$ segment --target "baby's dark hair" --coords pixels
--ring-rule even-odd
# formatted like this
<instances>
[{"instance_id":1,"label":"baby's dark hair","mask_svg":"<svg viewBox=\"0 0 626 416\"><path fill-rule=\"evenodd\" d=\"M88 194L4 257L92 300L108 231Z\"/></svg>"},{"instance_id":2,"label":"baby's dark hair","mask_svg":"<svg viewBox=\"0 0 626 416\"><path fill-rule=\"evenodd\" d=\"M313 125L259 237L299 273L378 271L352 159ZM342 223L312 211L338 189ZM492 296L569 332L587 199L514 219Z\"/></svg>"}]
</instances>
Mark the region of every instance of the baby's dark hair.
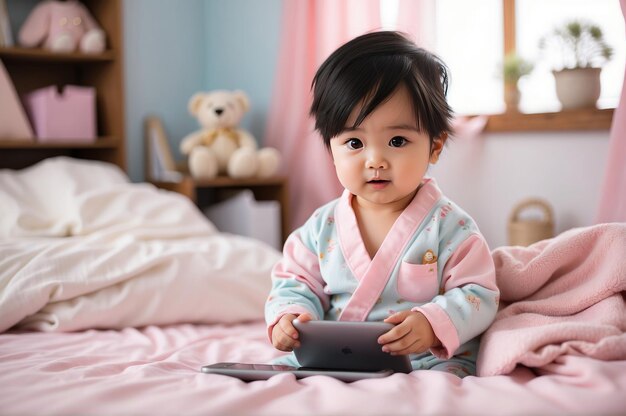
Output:
<instances>
[{"instance_id":1,"label":"baby's dark hair","mask_svg":"<svg viewBox=\"0 0 626 416\"><path fill-rule=\"evenodd\" d=\"M389 31L379 31L360 36L348 42L333 52L319 68L313 80L312 87L314 95L310 113L315 119L315 128L321 133L325 146L329 148L331 139L339 134L345 129L347 120L355 106L363 104L360 113L352 127L358 127L377 106L386 101L401 83L408 88L416 115L417 127L421 132L427 132L432 143L433 139L451 131L452 111L446 100L448 84L448 70L444 63L435 55L421 48L399 32Z\"/></svg>"}]
</instances>

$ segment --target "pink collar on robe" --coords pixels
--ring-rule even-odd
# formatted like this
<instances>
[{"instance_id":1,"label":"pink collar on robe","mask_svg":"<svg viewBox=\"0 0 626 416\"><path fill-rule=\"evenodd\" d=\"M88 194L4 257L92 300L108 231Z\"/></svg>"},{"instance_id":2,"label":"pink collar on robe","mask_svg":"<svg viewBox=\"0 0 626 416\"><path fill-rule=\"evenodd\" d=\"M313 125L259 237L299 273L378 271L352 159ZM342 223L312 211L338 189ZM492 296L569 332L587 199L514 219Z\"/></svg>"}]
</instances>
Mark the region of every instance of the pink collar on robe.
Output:
<instances>
[{"instance_id":1,"label":"pink collar on robe","mask_svg":"<svg viewBox=\"0 0 626 416\"><path fill-rule=\"evenodd\" d=\"M426 178L413 200L396 220L373 259L369 256L362 238L355 214L351 205L353 195L348 190L344 191L335 210L336 225L343 255L352 273L359 282L358 286L340 316L338 320L349 321L365 321L369 313L378 300L391 276L393 270L418 228L432 208L442 195L434 179Z\"/></svg>"}]
</instances>

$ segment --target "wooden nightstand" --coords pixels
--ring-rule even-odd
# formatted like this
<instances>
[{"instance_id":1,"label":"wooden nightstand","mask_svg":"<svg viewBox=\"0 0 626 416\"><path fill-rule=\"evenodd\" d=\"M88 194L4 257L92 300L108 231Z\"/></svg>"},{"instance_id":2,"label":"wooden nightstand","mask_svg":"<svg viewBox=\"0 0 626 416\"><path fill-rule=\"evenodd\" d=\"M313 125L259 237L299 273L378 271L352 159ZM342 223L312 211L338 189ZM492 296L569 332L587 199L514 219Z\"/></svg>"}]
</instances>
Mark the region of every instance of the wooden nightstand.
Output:
<instances>
[{"instance_id":1,"label":"wooden nightstand","mask_svg":"<svg viewBox=\"0 0 626 416\"><path fill-rule=\"evenodd\" d=\"M288 221L289 215L287 181L285 177L279 176L264 178L234 179L227 177L219 177L208 180L196 180L189 176L184 176L180 182L149 181L157 187L177 192L187 196L200 207L204 207L228 198L243 189L249 189L253 192L256 199L260 201L267 200L275 200L279 202L281 209L281 231L283 243L289 235Z\"/></svg>"},{"instance_id":2,"label":"wooden nightstand","mask_svg":"<svg viewBox=\"0 0 626 416\"><path fill-rule=\"evenodd\" d=\"M247 189L251 190L258 201L278 201L281 209L281 231L283 244L289 234L289 213L287 183L286 177L276 176L265 178L234 179L229 177L223 176L208 180L200 180L192 178L185 163L177 164L174 160L166 133L161 120L155 116L149 116L145 119L144 126L145 156L145 177L147 181L160 188L177 192L187 196L200 208L225 200L242 190ZM180 178L175 181L166 181L154 179L163 177L164 172Z\"/></svg>"}]
</instances>

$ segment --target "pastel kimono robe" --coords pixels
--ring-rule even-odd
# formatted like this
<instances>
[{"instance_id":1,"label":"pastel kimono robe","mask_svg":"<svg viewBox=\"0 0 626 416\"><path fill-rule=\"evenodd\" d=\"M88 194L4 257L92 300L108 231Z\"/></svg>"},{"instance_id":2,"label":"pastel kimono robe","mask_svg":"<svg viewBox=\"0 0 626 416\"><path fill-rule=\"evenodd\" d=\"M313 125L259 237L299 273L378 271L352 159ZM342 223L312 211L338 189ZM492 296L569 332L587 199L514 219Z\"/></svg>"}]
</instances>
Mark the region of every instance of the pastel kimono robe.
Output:
<instances>
[{"instance_id":1,"label":"pastel kimono robe","mask_svg":"<svg viewBox=\"0 0 626 416\"><path fill-rule=\"evenodd\" d=\"M284 246L284 257L274 268L272 274L272 288L265 307L266 320L270 337L274 324L286 313L301 314L309 311L316 319L358 321L381 321L396 312L408 309L424 313L442 345L422 354L411 356L414 369L429 368L455 358L474 365L478 346L478 336L490 325L496 314L499 296L495 281L495 268L489 249L472 218L443 195L433 179L426 178L413 200L397 219L374 257L370 258L363 242L351 203L352 195L346 190L341 197L316 210L305 224L290 235Z\"/></svg>"}]
</instances>

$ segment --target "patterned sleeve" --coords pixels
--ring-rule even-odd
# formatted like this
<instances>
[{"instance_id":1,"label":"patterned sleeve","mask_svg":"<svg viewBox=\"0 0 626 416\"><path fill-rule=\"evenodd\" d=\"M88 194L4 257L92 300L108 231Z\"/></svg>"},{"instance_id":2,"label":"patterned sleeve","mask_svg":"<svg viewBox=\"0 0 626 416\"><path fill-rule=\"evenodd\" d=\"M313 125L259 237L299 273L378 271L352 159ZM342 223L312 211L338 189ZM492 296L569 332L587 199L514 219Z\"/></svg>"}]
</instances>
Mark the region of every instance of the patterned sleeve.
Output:
<instances>
[{"instance_id":1,"label":"patterned sleeve","mask_svg":"<svg viewBox=\"0 0 626 416\"><path fill-rule=\"evenodd\" d=\"M423 313L431 324L435 333L443 346L431 349L433 354L441 358L448 359L453 356L458 347L485 331L493 321L498 308L499 296L499 291L496 285L495 268L488 246L480 234L472 234L455 250L446 263L443 273L443 293L435 298L429 303L412 309Z\"/></svg>"},{"instance_id":2,"label":"patterned sleeve","mask_svg":"<svg viewBox=\"0 0 626 416\"><path fill-rule=\"evenodd\" d=\"M273 327L284 314L291 313L297 315L308 312L316 319L323 319L324 313L329 307L329 297L324 292L325 283L321 276L318 258L314 251L303 242L311 240L302 236L312 231L306 228L312 226L309 222L289 236L283 250L283 259L274 268L272 272L272 287L265 306L265 317L268 328L268 333L270 340Z\"/></svg>"}]
</instances>

